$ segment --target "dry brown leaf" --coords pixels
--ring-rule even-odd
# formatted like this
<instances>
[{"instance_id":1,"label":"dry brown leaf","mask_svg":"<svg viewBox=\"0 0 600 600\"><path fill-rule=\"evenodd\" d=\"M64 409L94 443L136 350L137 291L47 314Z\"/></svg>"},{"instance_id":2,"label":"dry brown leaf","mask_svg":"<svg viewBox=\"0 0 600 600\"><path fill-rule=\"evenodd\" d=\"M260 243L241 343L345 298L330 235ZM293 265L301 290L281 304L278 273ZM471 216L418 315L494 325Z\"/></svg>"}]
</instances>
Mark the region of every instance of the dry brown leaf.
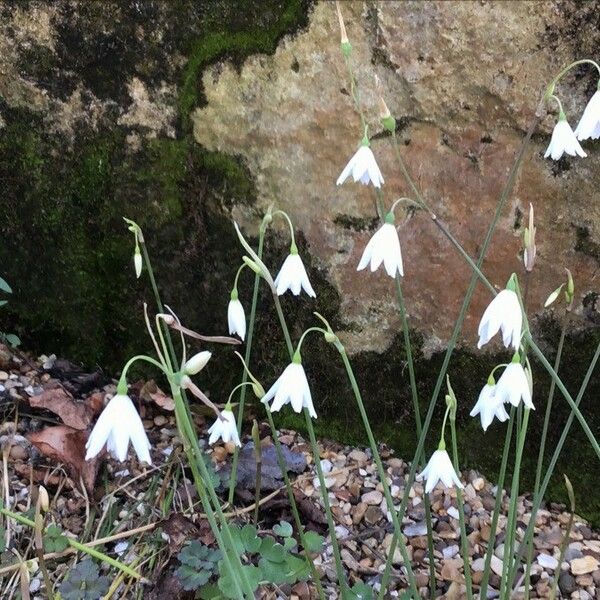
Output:
<instances>
[{"instance_id":1,"label":"dry brown leaf","mask_svg":"<svg viewBox=\"0 0 600 600\"><path fill-rule=\"evenodd\" d=\"M88 436L86 432L63 425L49 427L37 432L32 432L27 435L28 440L37 447L44 456L64 464L77 485L82 477L86 489L89 493L93 493L95 480L99 467L98 456L89 461L85 461L85 445Z\"/></svg>"},{"instance_id":2,"label":"dry brown leaf","mask_svg":"<svg viewBox=\"0 0 600 600\"><path fill-rule=\"evenodd\" d=\"M175 404L173 399L162 391L156 384L154 380L149 380L140 388L140 397L147 402L153 402L165 410L170 411L174 411L175 407Z\"/></svg>"},{"instance_id":3,"label":"dry brown leaf","mask_svg":"<svg viewBox=\"0 0 600 600\"><path fill-rule=\"evenodd\" d=\"M49 410L59 416L66 426L79 430L84 430L88 428L94 416L93 404L89 402L78 402L65 390L61 387L46 390L41 394L30 398L29 401L31 406L35 408L41 408Z\"/></svg>"}]
</instances>

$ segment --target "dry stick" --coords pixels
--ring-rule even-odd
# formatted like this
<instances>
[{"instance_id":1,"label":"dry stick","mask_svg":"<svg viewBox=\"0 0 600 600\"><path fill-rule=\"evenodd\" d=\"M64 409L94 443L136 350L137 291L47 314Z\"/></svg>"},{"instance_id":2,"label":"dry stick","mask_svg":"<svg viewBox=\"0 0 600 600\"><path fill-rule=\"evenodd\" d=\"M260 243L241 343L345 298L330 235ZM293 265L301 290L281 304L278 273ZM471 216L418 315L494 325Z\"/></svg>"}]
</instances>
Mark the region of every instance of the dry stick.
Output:
<instances>
[{"instance_id":1,"label":"dry stick","mask_svg":"<svg viewBox=\"0 0 600 600\"><path fill-rule=\"evenodd\" d=\"M408 494L415 477L418 458L423 450L424 440L430 425L439 393L444 382L449 363L457 341L479 277L478 273L473 273L463 301L462 306L449 342L448 346L423 425L423 431L417 447L402 502L401 511L405 510L408 499ZM532 136L541 119L541 110L545 101L542 99L532 122L522 143L508 178L497 205L495 213L484 240L476 265L479 270L486 255L499 219L514 185L519 169ZM390 548L390 554L387 561L382 581L382 586L386 586L389 579L389 574L394 550L397 544L397 534L394 534Z\"/></svg>"}]
</instances>

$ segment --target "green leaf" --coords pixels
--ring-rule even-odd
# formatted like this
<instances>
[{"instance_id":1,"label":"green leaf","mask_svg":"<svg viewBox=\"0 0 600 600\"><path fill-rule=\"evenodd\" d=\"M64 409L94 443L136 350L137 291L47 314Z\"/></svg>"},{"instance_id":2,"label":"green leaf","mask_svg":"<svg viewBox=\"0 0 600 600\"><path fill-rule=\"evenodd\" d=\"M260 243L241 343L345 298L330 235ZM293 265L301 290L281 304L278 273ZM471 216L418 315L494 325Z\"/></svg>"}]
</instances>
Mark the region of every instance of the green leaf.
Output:
<instances>
[{"instance_id":1,"label":"green leaf","mask_svg":"<svg viewBox=\"0 0 600 600\"><path fill-rule=\"evenodd\" d=\"M234 551L239 555L243 554L245 550L244 544L242 540L242 536L240 528L233 525L229 525L231 536L233 540L234 546ZM232 551L228 548L228 552Z\"/></svg>"},{"instance_id":2,"label":"green leaf","mask_svg":"<svg viewBox=\"0 0 600 600\"><path fill-rule=\"evenodd\" d=\"M322 551L324 543L324 538L315 532L309 531L304 534L304 540L305 544L304 548L307 552L318 553Z\"/></svg>"},{"instance_id":3,"label":"green leaf","mask_svg":"<svg viewBox=\"0 0 600 600\"><path fill-rule=\"evenodd\" d=\"M90 559L85 559L70 570L68 577L59 587L60 596L64 600L97 600L105 595L109 588L109 579L105 576L100 576L98 566Z\"/></svg>"},{"instance_id":4,"label":"green leaf","mask_svg":"<svg viewBox=\"0 0 600 600\"><path fill-rule=\"evenodd\" d=\"M0 307L6 305L8 301L6 300L0 300Z\"/></svg>"},{"instance_id":5,"label":"green leaf","mask_svg":"<svg viewBox=\"0 0 600 600\"><path fill-rule=\"evenodd\" d=\"M279 536L288 538L293 535L293 530L292 526L289 522L279 521L281 522L273 527L273 533Z\"/></svg>"},{"instance_id":6,"label":"green leaf","mask_svg":"<svg viewBox=\"0 0 600 600\"><path fill-rule=\"evenodd\" d=\"M357 583L352 587L351 591L351 596L352 600L374 600L374 593L371 587L364 583Z\"/></svg>"},{"instance_id":7,"label":"green leaf","mask_svg":"<svg viewBox=\"0 0 600 600\"><path fill-rule=\"evenodd\" d=\"M289 550L293 548L297 545L297 543L295 539L291 537L287 537L289 538L285 538L284 543L283 545L286 550Z\"/></svg>"},{"instance_id":8,"label":"green leaf","mask_svg":"<svg viewBox=\"0 0 600 600\"><path fill-rule=\"evenodd\" d=\"M257 536L257 531L255 526L248 524L242 528L241 533L241 540L247 553L254 553L258 552L261 547L262 540Z\"/></svg>"},{"instance_id":9,"label":"green leaf","mask_svg":"<svg viewBox=\"0 0 600 600\"><path fill-rule=\"evenodd\" d=\"M1 277L0 278L0 290L5 292L6 293L12 293L12 290L8 283Z\"/></svg>"},{"instance_id":10,"label":"green leaf","mask_svg":"<svg viewBox=\"0 0 600 600\"><path fill-rule=\"evenodd\" d=\"M63 535L61 529L55 525L50 525L47 529L43 537L43 544L45 552L63 552L69 545L68 539ZM82 569L88 568L86 565ZM83 561L79 564L82 564L86 561ZM90 563L95 566L91 560Z\"/></svg>"},{"instance_id":11,"label":"green leaf","mask_svg":"<svg viewBox=\"0 0 600 600\"><path fill-rule=\"evenodd\" d=\"M259 568L262 574L260 579L272 583L277 584L286 582L288 573L288 570L286 562L274 562L263 557L259 561Z\"/></svg>"},{"instance_id":12,"label":"green leaf","mask_svg":"<svg viewBox=\"0 0 600 600\"><path fill-rule=\"evenodd\" d=\"M270 537L266 537L262 539L260 551L260 555L266 558L271 561L278 563L284 562L286 557L286 552L283 546Z\"/></svg>"},{"instance_id":13,"label":"green leaf","mask_svg":"<svg viewBox=\"0 0 600 600\"><path fill-rule=\"evenodd\" d=\"M288 568L288 583L294 583L300 580L307 580L310 576L310 568L305 558L302 558L291 554L287 556L286 561Z\"/></svg>"},{"instance_id":14,"label":"green leaf","mask_svg":"<svg viewBox=\"0 0 600 600\"><path fill-rule=\"evenodd\" d=\"M205 570L198 570L188 565L183 564L175 570L175 574L182 585L183 589L187 591L195 590L204 585L210 580L212 574L211 571Z\"/></svg>"},{"instance_id":15,"label":"green leaf","mask_svg":"<svg viewBox=\"0 0 600 600\"><path fill-rule=\"evenodd\" d=\"M13 334L6 334L5 337L6 341L14 348L18 347L21 343L20 339L17 335Z\"/></svg>"},{"instance_id":16,"label":"green leaf","mask_svg":"<svg viewBox=\"0 0 600 600\"><path fill-rule=\"evenodd\" d=\"M219 564L219 570L220 576L218 582L218 587L225 596L227 598L239 600L234 583L232 579L231 574L225 571L225 567L222 560ZM261 570L253 565L241 566L254 592L257 589L261 580Z\"/></svg>"},{"instance_id":17,"label":"green leaf","mask_svg":"<svg viewBox=\"0 0 600 600\"><path fill-rule=\"evenodd\" d=\"M209 584L204 586L197 591L198 598L201 600L222 600L224 597L216 584Z\"/></svg>"},{"instance_id":18,"label":"green leaf","mask_svg":"<svg viewBox=\"0 0 600 600\"><path fill-rule=\"evenodd\" d=\"M204 545L197 540L193 540L180 551L177 557L182 565L176 569L175 574L181 583L183 588L189 591L194 590L206 584L217 570L217 563L223 556L219 550L214 550Z\"/></svg>"},{"instance_id":19,"label":"green leaf","mask_svg":"<svg viewBox=\"0 0 600 600\"><path fill-rule=\"evenodd\" d=\"M0 526L0 554L6 551L6 530L4 526Z\"/></svg>"}]
</instances>

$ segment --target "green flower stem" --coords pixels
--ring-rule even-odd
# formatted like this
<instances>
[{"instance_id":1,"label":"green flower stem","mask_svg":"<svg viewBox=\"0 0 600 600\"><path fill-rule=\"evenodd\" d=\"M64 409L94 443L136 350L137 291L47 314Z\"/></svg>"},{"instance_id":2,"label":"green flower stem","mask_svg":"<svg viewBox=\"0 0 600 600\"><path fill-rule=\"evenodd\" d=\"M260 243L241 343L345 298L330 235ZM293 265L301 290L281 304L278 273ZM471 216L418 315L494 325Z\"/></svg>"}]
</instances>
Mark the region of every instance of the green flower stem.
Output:
<instances>
[{"instance_id":1,"label":"green flower stem","mask_svg":"<svg viewBox=\"0 0 600 600\"><path fill-rule=\"evenodd\" d=\"M574 413L572 410L566 422L547 469L539 490L534 497L531 513L531 517L522 542L517 553L517 564L523 554L528 543L532 541L536 516L554 471L559 456L570 431L574 418ZM589 366L577 396L575 403L578 407L581 402L598 361L600 358L600 344L599 344ZM513 581L515 574L511 574Z\"/></svg>"},{"instance_id":2,"label":"green flower stem","mask_svg":"<svg viewBox=\"0 0 600 600\"><path fill-rule=\"evenodd\" d=\"M480 599L486 599L490 572L491 572L491 560L494 553L494 544L499 517L502 507L503 490L511 442L514 419L515 407L511 406L510 418L507 425L497 486L495 505L491 523L490 536L488 541L483 572L483 578L481 582L479 595Z\"/></svg>"},{"instance_id":3,"label":"green flower stem","mask_svg":"<svg viewBox=\"0 0 600 600\"><path fill-rule=\"evenodd\" d=\"M408 321L402 289L400 276L397 273L395 277L398 306L401 317L404 342L409 373L409 377L416 427L417 439L421 436L422 426L419 401L414 366ZM430 597L435 597L436 581L435 565L432 559L434 555L433 530L431 515L431 505L429 495L425 493L424 500L427 534L428 546L428 550L430 558L429 564L430 578ZM422 467L426 464L424 451L418 459ZM382 598L382 592L385 588L381 587L379 598Z\"/></svg>"},{"instance_id":4,"label":"green flower stem","mask_svg":"<svg viewBox=\"0 0 600 600\"><path fill-rule=\"evenodd\" d=\"M279 467L283 477L286 490L294 519L302 547L306 549L307 545L305 539L305 534L303 525L301 520L293 491L289 478L277 430L269 407L266 403L264 404L276 451L276 455ZM305 557L310 568L313 580L317 588L320 600L325 600L324 592L321 584L320 577L315 565L308 555L307 551L305 550Z\"/></svg>"},{"instance_id":5,"label":"green flower stem","mask_svg":"<svg viewBox=\"0 0 600 600\"><path fill-rule=\"evenodd\" d=\"M600 75L600 65L594 61L590 59L582 59L573 62L563 69L558 74L552 81L547 88L546 97L550 98L553 94L555 86L564 75L576 66L583 64L591 64L597 69Z\"/></svg>"},{"instance_id":6,"label":"green flower stem","mask_svg":"<svg viewBox=\"0 0 600 600\"><path fill-rule=\"evenodd\" d=\"M472 600L473 596L471 570L469 552L469 543L466 532L463 495L463 490L456 488L457 498L457 503L459 515L459 523L461 534L462 548L462 552L464 564L464 573L466 586L467 600ZM457 439L455 419L451 418L450 421L454 468L458 474L460 470L458 456Z\"/></svg>"},{"instance_id":7,"label":"green flower stem","mask_svg":"<svg viewBox=\"0 0 600 600\"><path fill-rule=\"evenodd\" d=\"M320 484L320 489L326 514L329 532L331 537L338 579L340 586L343 599L347 598L348 587L341 559L332 515L328 497L328 492L324 480L320 459L320 454L318 448L310 415L305 407L304 411L307 427L309 434L313 456ZM273 295L276 308L282 330L285 338L290 360L293 360L294 354L294 350L287 325L278 295L275 292Z\"/></svg>"},{"instance_id":8,"label":"green flower stem","mask_svg":"<svg viewBox=\"0 0 600 600\"><path fill-rule=\"evenodd\" d=\"M364 405L360 391L355 376L344 347L339 339L333 342L341 357L356 400L377 469L379 478L382 484L387 506L392 518L395 531L401 531L401 524L396 510L387 479L387 475L383 465ZM407 578L413 594L415 598L419 595L407 550L403 537L401 537L400 550L404 564L407 570Z\"/></svg>"},{"instance_id":9,"label":"green flower stem","mask_svg":"<svg viewBox=\"0 0 600 600\"><path fill-rule=\"evenodd\" d=\"M506 536L504 544L503 569L501 581L500 598L510 597L512 588L512 580L511 576L514 553L514 545L516 529L517 511L521 466L523 451L527 432L530 409L525 406L520 432L519 430L516 452L514 467L512 478L511 493L506 531ZM516 568L519 561L515 559L514 563Z\"/></svg>"},{"instance_id":10,"label":"green flower stem","mask_svg":"<svg viewBox=\"0 0 600 600\"><path fill-rule=\"evenodd\" d=\"M545 445L547 437L556 382L552 379L547 400L544 420L537 462L534 489L534 495L538 491L541 479L541 474L544 460L545 450ZM558 373L560 365L565 338L570 319L570 312L565 312L554 365L554 371Z\"/></svg>"},{"instance_id":11,"label":"green flower stem","mask_svg":"<svg viewBox=\"0 0 600 600\"><path fill-rule=\"evenodd\" d=\"M295 248L297 253L297 247L295 241L294 227L292 222L289 216L285 211L281 210L277 210L273 212L273 216L280 215L284 217L287 222L290 234L291 241L290 246L291 248Z\"/></svg>"},{"instance_id":12,"label":"green flower stem","mask_svg":"<svg viewBox=\"0 0 600 600\"><path fill-rule=\"evenodd\" d=\"M238 593L242 596L242 588L244 589L243 596L248 600L254 600L254 592L248 580L239 556L235 550L235 545L227 521L213 487L210 482L210 477L200 450L192 423L188 418L183 399L179 388L172 385L172 392L175 404L177 420L185 450L192 472L195 484L203 505L208 520L232 577L232 580L238 589ZM217 523L213 511L213 506L221 523L221 529ZM234 556L235 564L231 561ZM238 579L241 581L241 589Z\"/></svg>"},{"instance_id":13,"label":"green flower stem","mask_svg":"<svg viewBox=\"0 0 600 600\"><path fill-rule=\"evenodd\" d=\"M554 394L556 385L553 379L551 383L547 400L543 427L538 454L535 476L535 482L533 490L535 498L538 492L541 480L541 476L545 454L545 447L549 425ZM558 373L560 365L565 338L570 319L570 313L567 309L564 315L554 366L554 371ZM528 600L529 594L529 587L532 559L533 561L533 545L531 542L528 546L528 550L525 579L524 583L525 587L525 600ZM526 303L526 294L524 300Z\"/></svg>"},{"instance_id":14,"label":"green flower stem","mask_svg":"<svg viewBox=\"0 0 600 600\"><path fill-rule=\"evenodd\" d=\"M424 443L433 415L438 396L445 379L446 373L474 292L479 276L474 272L465 294L460 312L455 324L433 393L423 425L423 431L417 447L404 494L401 510L405 509L408 499L408 493L413 483L416 472L418 458L423 451ZM538 109L518 152L509 174L507 181L497 204L494 216L484 239L476 266L480 269L490 244L499 219L512 190L531 138L541 119L541 110ZM397 535L395 532L390 548L390 552L382 579L382 587L387 587L391 571L393 552L397 543Z\"/></svg>"},{"instance_id":15,"label":"green flower stem","mask_svg":"<svg viewBox=\"0 0 600 600\"><path fill-rule=\"evenodd\" d=\"M129 576L138 580L144 578L138 572L119 561L93 548L79 542L69 537L65 536L70 546L76 550L87 554L108 564L118 569ZM17 513L15 513L3 507L0 507L0 513L31 528L35 528L35 522Z\"/></svg>"},{"instance_id":16,"label":"green flower stem","mask_svg":"<svg viewBox=\"0 0 600 600\"><path fill-rule=\"evenodd\" d=\"M125 365L122 370L120 380L126 381L127 372L133 363L137 361L143 361L153 365L166 375L165 369L162 364L158 361L148 356L144 355L138 355L129 359Z\"/></svg>"},{"instance_id":17,"label":"green flower stem","mask_svg":"<svg viewBox=\"0 0 600 600\"><path fill-rule=\"evenodd\" d=\"M392 143L393 150L403 175L417 200L417 204L427 212L436 226L462 256L469 265L472 271L476 273L484 285L495 295L495 289L483 274L480 269L480 265L476 264L466 252L460 243L454 237L448 229L439 219L423 198L410 175L401 155L397 138L395 132L392 132L390 139Z\"/></svg>"},{"instance_id":18,"label":"green flower stem","mask_svg":"<svg viewBox=\"0 0 600 600\"><path fill-rule=\"evenodd\" d=\"M319 481L321 494L325 511L330 536L332 545L342 600L350 599L349 590L344 568L342 563L339 546L329 499L329 493L326 485L321 463L320 454L316 439L311 416L306 406L303 410L307 429L309 434L309 438Z\"/></svg>"},{"instance_id":19,"label":"green flower stem","mask_svg":"<svg viewBox=\"0 0 600 600\"><path fill-rule=\"evenodd\" d=\"M344 56L344 60L347 70L350 82L350 88L351 96L353 100L356 110L359 115L361 122L361 128L363 132L366 131L366 120L360 102L359 92L353 72L348 57Z\"/></svg>"},{"instance_id":20,"label":"green flower stem","mask_svg":"<svg viewBox=\"0 0 600 600\"><path fill-rule=\"evenodd\" d=\"M259 289L261 276L256 272L254 280L254 284L248 330L246 340L246 347L244 361L246 365L249 365L251 356ZM239 449L236 445L234 452L229 486L228 503L233 506L239 456ZM238 436L241 435L242 423L243 419L246 395L246 386L243 386L240 393L237 417L237 424ZM259 230L258 251L257 253L260 259L262 256L265 234L267 226L267 222L263 219ZM248 382L248 373L243 368L242 383Z\"/></svg>"}]
</instances>

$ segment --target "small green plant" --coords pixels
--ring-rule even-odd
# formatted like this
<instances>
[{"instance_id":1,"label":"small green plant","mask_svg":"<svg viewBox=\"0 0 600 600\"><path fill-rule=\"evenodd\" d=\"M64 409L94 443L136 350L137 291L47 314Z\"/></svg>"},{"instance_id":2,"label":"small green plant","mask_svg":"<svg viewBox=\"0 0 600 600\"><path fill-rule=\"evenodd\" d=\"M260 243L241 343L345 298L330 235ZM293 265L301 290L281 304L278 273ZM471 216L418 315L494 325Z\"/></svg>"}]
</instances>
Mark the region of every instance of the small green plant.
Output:
<instances>
[{"instance_id":1,"label":"small green plant","mask_svg":"<svg viewBox=\"0 0 600 600\"><path fill-rule=\"evenodd\" d=\"M69 545L69 541L63 534L60 528L55 525L50 525L46 530L43 539L44 548L46 552L63 552Z\"/></svg>"},{"instance_id":2,"label":"small green plant","mask_svg":"<svg viewBox=\"0 0 600 600\"><path fill-rule=\"evenodd\" d=\"M95 562L90 559L85 559L80 562L71 570L67 579L60 584L59 589L62 600L96 600L104 596L108 590L109 586L109 581L108 577L99 575L99 569Z\"/></svg>"},{"instance_id":3,"label":"small green plant","mask_svg":"<svg viewBox=\"0 0 600 600\"><path fill-rule=\"evenodd\" d=\"M184 547L179 553L177 557L181 565L175 572L184 589L188 591L195 590L208 583L211 578L217 571L217 564L223 556L219 550L214 550L196 540L194 540Z\"/></svg>"}]
</instances>

